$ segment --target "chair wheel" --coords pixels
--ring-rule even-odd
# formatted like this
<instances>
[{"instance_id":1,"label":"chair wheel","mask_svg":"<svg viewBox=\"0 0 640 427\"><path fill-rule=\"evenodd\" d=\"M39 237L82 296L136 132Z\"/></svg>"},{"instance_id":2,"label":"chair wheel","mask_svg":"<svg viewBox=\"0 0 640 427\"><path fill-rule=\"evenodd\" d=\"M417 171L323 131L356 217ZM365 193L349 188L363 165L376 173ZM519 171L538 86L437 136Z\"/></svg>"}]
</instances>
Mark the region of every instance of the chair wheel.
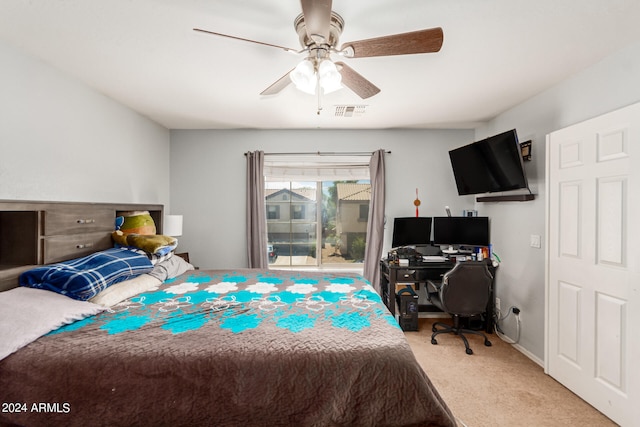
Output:
<instances>
[{"instance_id":1,"label":"chair wheel","mask_svg":"<svg viewBox=\"0 0 640 427\"><path fill-rule=\"evenodd\" d=\"M485 340L484 345L488 347L491 346L492 346L492 344L489 340Z\"/></svg>"},{"instance_id":2,"label":"chair wheel","mask_svg":"<svg viewBox=\"0 0 640 427\"><path fill-rule=\"evenodd\" d=\"M473 354L473 350L469 348L466 349L466 354L471 355Z\"/></svg>"},{"instance_id":3,"label":"chair wheel","mask_svg":"<svg viewBox=\"0 0 640 427\"><path fill-rule=\"evenodd\" d=\"M437 340L434 338L431 339L431 344L436 345L437 345Z\"/></svg>"}]
</instances>

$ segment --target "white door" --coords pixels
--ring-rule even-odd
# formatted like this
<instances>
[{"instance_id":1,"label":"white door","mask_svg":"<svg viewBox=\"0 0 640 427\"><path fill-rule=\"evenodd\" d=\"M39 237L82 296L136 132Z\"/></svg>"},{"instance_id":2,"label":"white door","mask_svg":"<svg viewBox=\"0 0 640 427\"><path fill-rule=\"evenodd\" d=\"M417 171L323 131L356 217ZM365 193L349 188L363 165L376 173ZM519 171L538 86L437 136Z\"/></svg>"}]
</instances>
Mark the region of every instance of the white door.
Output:
<instances>
[{"instance_id":1,"label":"white door","mask_svg":"<svg viewBox=\"0 0 640 427\"><path fill-rule=\"evenodd\" d=\"M638 425L640 418L640 275L640 133L640 104L636 104L552 133L547 136L547 343L545 363L546 372L621 426Z\"/></svg>"}]
</instances>

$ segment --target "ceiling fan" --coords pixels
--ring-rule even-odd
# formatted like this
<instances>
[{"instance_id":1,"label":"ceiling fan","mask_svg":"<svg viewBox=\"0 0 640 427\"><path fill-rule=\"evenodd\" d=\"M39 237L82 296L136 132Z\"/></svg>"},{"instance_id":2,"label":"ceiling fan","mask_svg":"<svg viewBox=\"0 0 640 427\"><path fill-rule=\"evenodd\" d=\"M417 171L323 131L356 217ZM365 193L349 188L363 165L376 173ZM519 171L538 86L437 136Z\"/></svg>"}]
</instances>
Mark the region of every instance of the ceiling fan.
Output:
<instances>
[{"instance_id":1,"label":"ceiling fan","mask_svg":"<svg viewBox=\"0 0 640 427\"><path fill-rule=\"evenodd\" d=\"M336 46L344 26L344 21L341 16L332 11L332 0L301 0L302 12L294 21L294 26L299 38L302 49L294 49L263 42L238 37L197 28L194 31L215 35L277 48L307 56L301 63L264 90L260 95L271 95L279 92L292 82L300 89L309 93L315 93L316 86L321 86L325 94L341 88L341 82L364 100L380 92L378 87L341 61L333 62L329 55L334 54L347 58L357 58L439 52L443 42L443 31L440 27L344 43L338 50Z\"/></svg>"}]
</instances>

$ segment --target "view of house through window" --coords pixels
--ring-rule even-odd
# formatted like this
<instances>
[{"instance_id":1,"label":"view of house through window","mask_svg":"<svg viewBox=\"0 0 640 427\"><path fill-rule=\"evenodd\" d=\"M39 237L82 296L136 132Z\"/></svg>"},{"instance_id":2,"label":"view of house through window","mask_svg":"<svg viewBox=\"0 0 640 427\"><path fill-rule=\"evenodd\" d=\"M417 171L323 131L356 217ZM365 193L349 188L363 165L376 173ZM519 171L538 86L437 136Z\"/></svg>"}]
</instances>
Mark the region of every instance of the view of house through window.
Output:
<instances>
[{"instance_id":1,"label":"view of house through window","mask_svg":"<svg viewBox=\"0 0 640 427\"><path fill-rule=\"evenodd\" d=\"M371 191L370 181L366 180L348 181L297 182L265 182L265 189L269 264L275 266L314 266L350 263L362 263L364 258L367 224Z\"/></svg>"}]
</instances>

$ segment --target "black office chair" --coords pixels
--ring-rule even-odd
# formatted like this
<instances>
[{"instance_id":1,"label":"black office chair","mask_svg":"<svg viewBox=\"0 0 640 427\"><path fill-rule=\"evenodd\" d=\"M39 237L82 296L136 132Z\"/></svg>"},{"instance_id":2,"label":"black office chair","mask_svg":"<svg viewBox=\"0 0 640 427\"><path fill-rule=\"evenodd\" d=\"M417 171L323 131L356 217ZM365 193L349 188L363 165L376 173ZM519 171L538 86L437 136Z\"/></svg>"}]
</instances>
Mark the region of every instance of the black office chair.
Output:
<instances>
[{"instance_id":1,"label":"black office chair","mask_svg":"<svg viewBox=\"0 0 640 427\"><path fill-rule=\"evenodd\" d=\"M464 334L474 334L484 337L484 346L491 346L491 343L483 332L464 328L461 324L461 319L474 317L485 313L490 296L490 289L493 277L484 262L464 261L456 264L453 269L444 274L442 282L428 281L427 286L427 294L430 302L442 310L452 315L453 321L453 326L439 322L434 323L432 329L433 333L431 339L432 344L437 344L436 336L442 333L454 333L462 338L468 355L474 354Z\"/></svg>"}]
</instances>

